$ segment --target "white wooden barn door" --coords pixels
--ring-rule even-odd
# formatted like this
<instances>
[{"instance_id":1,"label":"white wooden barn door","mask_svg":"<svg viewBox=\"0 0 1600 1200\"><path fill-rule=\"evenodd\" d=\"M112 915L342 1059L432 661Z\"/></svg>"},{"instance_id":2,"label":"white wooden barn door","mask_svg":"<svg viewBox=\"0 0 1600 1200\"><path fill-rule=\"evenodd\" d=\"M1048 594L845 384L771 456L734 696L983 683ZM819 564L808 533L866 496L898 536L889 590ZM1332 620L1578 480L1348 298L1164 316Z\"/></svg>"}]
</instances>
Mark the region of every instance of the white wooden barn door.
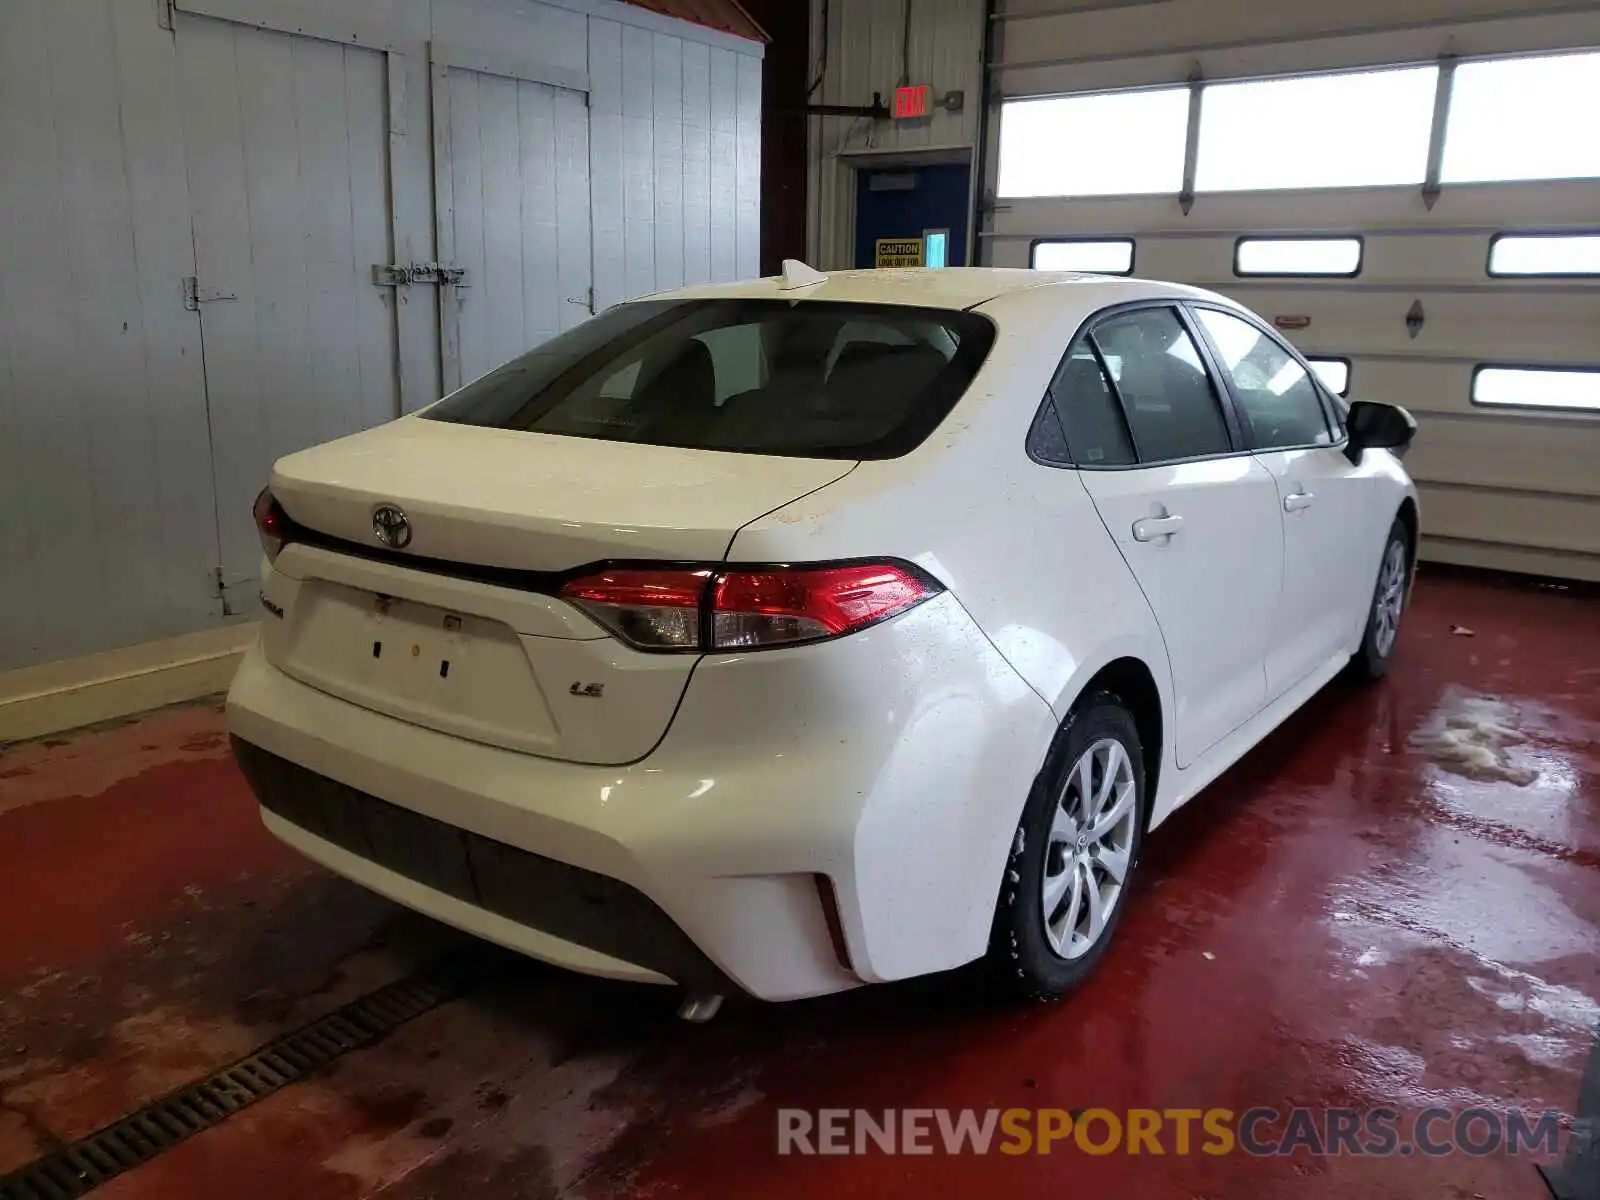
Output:
<instances>
[{"instance_id":1,"label":"white wooden barn door","mask_svg":"<svg viewBox=\"0 0 1600 1200\"><path fill-rule=\"evenodd\" d=\"M399 416L394 287L374 286L373 265L392 263L386 60L379 51L178 13L175 29L197 271L185 298L200 314L217 509L221 592L228 611L250 611L260 555L250 507L275 458Z\"/></svg>"},{"instance_id":2,"label":"white wooden barn door","mask_svg":"<svg viewBox=\"0 0 1600 1200\"><path fill-rule=\"evenodd\" d=\"M435 46L433 68L436 220L440 260L466 270L465 286L440 288L441 356L444 390L450 391L589 317L592 311L592 276L588 106L584 92L525 77L512 62L476 70L452 61Z\"/></svg>"}]
</instances>

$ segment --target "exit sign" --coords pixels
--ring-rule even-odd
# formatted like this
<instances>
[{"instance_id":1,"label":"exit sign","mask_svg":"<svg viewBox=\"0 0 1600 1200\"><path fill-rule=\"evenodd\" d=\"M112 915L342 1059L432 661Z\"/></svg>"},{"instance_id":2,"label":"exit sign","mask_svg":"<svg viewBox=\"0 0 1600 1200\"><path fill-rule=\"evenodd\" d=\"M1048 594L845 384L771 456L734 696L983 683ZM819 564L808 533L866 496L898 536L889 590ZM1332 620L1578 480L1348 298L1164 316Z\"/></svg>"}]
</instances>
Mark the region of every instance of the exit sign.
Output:
<instances>
[{"instance_id":1,"label":"exit sign","mask_svg":"<svg viewBox=\"0 0 1600 1200\"><path fill-rule=\"evenodd\" d=\"M929 115L932 109L931 85L902 86L895 89L893 114L895 119L917 118Z\"/></svg>"}]
</instances>

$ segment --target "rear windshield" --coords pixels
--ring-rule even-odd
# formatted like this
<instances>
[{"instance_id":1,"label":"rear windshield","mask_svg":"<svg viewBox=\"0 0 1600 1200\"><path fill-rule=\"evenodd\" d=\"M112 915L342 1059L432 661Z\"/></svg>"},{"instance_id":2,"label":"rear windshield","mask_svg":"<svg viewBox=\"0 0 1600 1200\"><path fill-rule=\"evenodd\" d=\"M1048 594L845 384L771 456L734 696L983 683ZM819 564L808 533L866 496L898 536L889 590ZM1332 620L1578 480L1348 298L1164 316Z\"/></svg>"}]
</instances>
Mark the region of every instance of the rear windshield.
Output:
<instances>
[{"instance_id":1,"label":"rear windshield","mask_svg":"<svg viewBox=\"0 0 1600 1200\"><path fill-rule=\"evenodd\" d=\"M825 458L888 458L904 454L922 441L954 406L989 351L994 336L991 322L972 313L908 307L803 301L712 299L626 303L556 337L463 388L425 411L427 418L471 425L668 446Z\"/></svg>"}]
</instances>

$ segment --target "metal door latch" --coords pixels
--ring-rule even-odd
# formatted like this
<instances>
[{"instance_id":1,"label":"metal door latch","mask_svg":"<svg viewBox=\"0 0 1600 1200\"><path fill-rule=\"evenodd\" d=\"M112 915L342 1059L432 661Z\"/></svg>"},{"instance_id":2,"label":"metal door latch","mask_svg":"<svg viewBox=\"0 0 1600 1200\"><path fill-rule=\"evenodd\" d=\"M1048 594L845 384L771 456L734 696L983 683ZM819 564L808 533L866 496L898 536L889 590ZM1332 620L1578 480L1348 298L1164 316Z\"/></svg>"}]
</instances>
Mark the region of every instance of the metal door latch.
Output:
<instances>
[{"instance_id":1,"label":"metal door latch","mask_svg":"<svg viewBox=\"0 0 1600 1200\"><path fill-rule=\"evenodd\" d=\"M419 283L429 283L467 287L467 269L436 262L407 264L375 264L372 269L373 283L377 286L407 286Z\"/></svg>"},{"instance_id":2,"label":"metal door latch","mask_svg":"<svg viewBox=\"0 0 1600 1200\"><path fill-rule=\"evenodd\" d=\"M229 301L234 301L238 298L236 293L226 293L210 288L202 288L196 276L189 276L183 278L183 292L184 308L189 311L198 311L201 304Z\"/></svg>"}]
</instances>

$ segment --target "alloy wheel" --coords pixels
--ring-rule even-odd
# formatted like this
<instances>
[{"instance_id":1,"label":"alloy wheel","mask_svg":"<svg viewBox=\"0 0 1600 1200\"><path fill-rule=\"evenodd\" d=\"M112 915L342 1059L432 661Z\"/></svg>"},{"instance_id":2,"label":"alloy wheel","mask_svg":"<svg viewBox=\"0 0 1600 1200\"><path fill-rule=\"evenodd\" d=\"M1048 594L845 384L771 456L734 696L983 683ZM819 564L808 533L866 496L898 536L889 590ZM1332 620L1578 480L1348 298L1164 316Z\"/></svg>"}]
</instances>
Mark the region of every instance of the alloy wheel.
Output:
<instances>
[{"instance_id":1,"label":"alloy wheel","mask_svg":"<svg viewBox=\"0 0 1600 1200\"><path fill-rule=\"evenodd\" d=\"M1398 541L1392 541L1387 549L1374 602L1374 647L1380 656L1387 657L1395 641L1405 597L1405 547Z\"/></svg>"},{"instance_id":2,"label":"alloy wheel","mask_svg":"<svg viewBox=\"0 0 1600 1200\"><path fill-rule=\"evenodd\" d=\"M1051 949L1063 959L1076 959L1090 950L1100 939L1122 895L1129 868L1138 815L1137 792L1132 764L1122 742L1106 737L1090 746L1066 774L1053 809L1041 880L1041 898L1046 937Z\"/></svg>"}]
</instances>

